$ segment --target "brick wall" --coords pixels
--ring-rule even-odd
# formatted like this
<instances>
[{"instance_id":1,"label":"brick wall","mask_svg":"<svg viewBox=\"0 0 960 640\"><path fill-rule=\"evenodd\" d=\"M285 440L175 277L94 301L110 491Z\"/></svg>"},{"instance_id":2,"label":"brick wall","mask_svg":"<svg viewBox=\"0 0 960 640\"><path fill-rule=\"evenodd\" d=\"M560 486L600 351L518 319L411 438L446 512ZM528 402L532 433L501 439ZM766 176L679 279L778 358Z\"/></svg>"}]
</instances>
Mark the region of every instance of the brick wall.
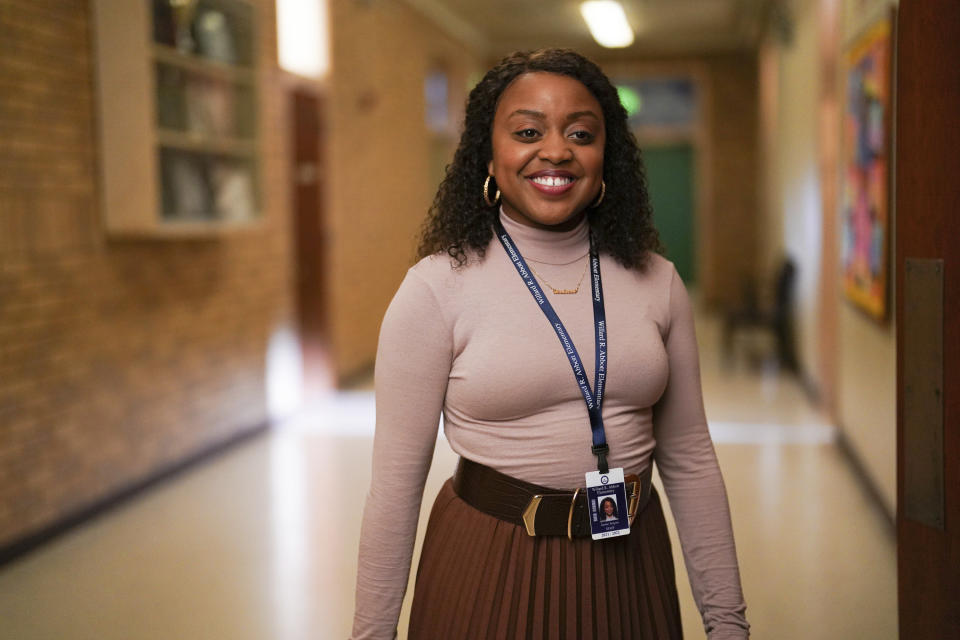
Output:
<instances>
[{"instance_id":1,"label":"brick wall","mask_svg":"<svg viewBox=\"0 0 960 640\"><path fill-rule=\"evenodd\" d=\"M85 0L1 0L0 5L0 547L164 468L266 420L265 359L269 335L291 317L292 295L283 106L276 71L272 1L260 2L262 181L267 224L259 229L207 240L110 240L103 233L98 205L96 125L89 1Z\"/></svg>"}]
</instances>

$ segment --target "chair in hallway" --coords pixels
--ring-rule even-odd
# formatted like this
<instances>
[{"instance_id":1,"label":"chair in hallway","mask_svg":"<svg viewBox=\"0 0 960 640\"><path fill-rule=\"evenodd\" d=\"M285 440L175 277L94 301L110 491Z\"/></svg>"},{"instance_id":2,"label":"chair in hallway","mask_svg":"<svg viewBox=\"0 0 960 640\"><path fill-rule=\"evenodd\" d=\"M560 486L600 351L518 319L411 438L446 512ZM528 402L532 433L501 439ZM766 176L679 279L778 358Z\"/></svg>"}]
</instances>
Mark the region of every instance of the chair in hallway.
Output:
<instances>
[{"instance_id":1,"label":"chair in hallway","mask_svg":"<svg viewBox=\"0 0 960 640\"><path fill-rule=\"evenodd\" d=\"M722 337L722 352L726 364L732 363L735 341L738 334L744 330L769 332L775 340L778 365L783 369L796 373L797 369L791 312L796 279L796 267L793 261L788 257L782 261L775 275L773 300L763 309L758 300L757 287L752 280L745 281L743 300L741 306L727 311L724 315Z\"/></svg>"}]
</instances>

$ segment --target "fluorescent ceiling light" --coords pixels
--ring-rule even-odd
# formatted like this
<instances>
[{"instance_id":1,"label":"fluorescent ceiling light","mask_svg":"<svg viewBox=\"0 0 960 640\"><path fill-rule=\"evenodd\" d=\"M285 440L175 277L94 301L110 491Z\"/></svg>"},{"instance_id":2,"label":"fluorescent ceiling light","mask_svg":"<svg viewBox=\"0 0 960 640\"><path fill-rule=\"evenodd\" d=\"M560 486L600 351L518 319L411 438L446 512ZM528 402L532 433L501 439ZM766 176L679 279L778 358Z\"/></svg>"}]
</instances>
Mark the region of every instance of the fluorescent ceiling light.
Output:
<instances>
[{"instance_id":1,"label":"fluorescent ceiling light","mask_svg":"<svg viewBox=\"0 0 960 640\"><path fill-rule=\"evenodd\" d=\"M633 43L634 37L633 31L627 21L623 8L620 3L614 0L591 0L580 4L580 11L588 26L592 36L600 45L610 48L619 48L626 47Z\"/></svg>"}]
</instances>

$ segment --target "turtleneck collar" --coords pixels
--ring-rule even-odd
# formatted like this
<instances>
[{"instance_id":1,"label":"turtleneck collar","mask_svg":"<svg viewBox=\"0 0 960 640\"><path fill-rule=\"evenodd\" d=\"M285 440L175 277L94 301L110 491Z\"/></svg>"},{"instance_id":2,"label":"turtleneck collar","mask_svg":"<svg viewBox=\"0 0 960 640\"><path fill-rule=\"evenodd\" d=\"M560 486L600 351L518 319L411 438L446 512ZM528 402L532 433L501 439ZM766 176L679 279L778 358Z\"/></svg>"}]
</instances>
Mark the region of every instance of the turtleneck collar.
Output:
<instances>
[{"instance_id":1,"label":"turtleneck collar","mask_svg":"<svg viewBox=\"0 0 960 640\"><path fill-rule=\"evenodd\" d=\"M525 259L542 263L559 265L566 264L579 260L589 253L589 225L586 215L574 229L567 231L550 231L520 224L506 215L501 207L499 218L504 228L514 241Z\"/></svg>"}]
</instances>

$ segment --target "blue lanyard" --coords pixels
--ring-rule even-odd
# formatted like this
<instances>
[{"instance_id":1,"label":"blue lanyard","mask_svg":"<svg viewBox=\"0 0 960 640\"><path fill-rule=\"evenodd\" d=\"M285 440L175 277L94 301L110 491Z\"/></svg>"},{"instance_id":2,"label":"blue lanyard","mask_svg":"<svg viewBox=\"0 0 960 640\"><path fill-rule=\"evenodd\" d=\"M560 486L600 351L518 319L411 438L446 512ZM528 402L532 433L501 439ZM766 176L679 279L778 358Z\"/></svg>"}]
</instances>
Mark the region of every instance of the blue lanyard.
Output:
<instances>
[{"instance_id":1,"label":"blue lanyard","mask_svg":"<svg viewBox=\"0 0 960 640\"><path fill-rule=\"evenodd\" d=\"M586 403L592 435L592 453L598 457L598 470L605 475L609 470L606 458L610 451L606 441L601 410L606 376L607 354L607 341L604 304L599 259L591 239L590 250L592 295L596 345L595 382L591 390L579 355L561 320L547 299L519 251L498 218L495 222L495 228L498 238L521 278L553 328L568 358L578 385Z\"/></svg>"}]
</instances>

